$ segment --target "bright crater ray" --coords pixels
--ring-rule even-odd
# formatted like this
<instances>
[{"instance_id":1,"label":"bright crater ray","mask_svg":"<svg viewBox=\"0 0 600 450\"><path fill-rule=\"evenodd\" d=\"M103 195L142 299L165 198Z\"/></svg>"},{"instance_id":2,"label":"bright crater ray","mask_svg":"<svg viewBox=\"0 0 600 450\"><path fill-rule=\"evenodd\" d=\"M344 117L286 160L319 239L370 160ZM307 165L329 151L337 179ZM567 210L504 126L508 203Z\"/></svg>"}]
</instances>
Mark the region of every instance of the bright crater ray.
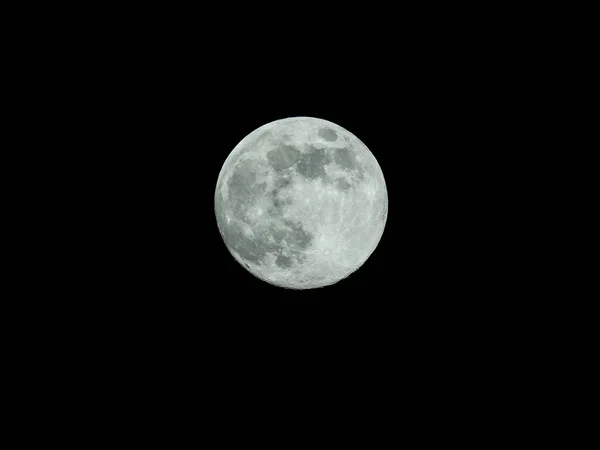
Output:
<instances>
[{"instance_id":1,"label":"bright crater ray","mask_svg":"<svg viewBox=\"0 0 600 450\"><path fill-rule=\"evenodd\" d=\"M215 194L215 210L218 227L227 247L236 260L255 276L277 286L296 289L308 289L331 285L348 276L362 266L375 249L382 236L387 217L388 200L386 187L382 171L374 156L358 138L340 126L325 120L308 117L293 117L265 124L246 136L233 150L225 161L218 178Z\"/></svg>"}]
</instances>

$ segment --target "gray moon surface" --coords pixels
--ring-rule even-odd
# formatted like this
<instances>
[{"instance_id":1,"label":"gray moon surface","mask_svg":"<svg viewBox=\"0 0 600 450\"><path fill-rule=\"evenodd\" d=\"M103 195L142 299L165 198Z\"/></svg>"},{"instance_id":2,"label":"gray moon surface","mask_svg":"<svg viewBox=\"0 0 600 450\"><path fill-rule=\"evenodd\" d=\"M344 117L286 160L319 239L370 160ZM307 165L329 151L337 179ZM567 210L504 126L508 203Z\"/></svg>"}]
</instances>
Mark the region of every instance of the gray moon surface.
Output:
<instances>
[{"instance_id":1,"label":"gray moon surface","mask_svg":"<svg viewBox=\"0 0 600 450\"><path fill-rule=\"evenodd\" d=\"M350 275L364 264L376 248L382 236L387 219L388 197L383 173L377 161L365 144L349 131L332 122L312 117L290 117L265 124L249 134L234 148L226 159L219 174L215 192L215 211L218 228L226 246L234 258L254 276L273 285L293 289L312 289L334 284Z\"/></svg>"}]
</instances>

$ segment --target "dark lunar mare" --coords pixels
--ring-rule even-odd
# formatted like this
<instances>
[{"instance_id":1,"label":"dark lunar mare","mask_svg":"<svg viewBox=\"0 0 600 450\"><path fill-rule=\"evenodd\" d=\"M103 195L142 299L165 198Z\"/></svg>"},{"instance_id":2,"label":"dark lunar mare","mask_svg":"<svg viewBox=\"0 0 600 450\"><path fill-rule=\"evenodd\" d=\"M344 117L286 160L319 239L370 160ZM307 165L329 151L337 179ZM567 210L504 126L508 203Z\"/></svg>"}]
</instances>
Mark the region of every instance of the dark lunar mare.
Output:
<instances>
[{"instance_id":1,"label":"dark lunar mare","mask_svg":"<svg viewBox=\"0 0 600 450\"><path fill-rule=\"evenodd\" d=\"M361 164L357 160L354 152L348 148L344 147L335 149L333 153L333 158L336 164L342 168L355 173L356 177L360 180L364 180L365 176L365 171ZM345 190L345 186L342 182L342 185L337 184L340 189Z\"/></svg>"},{"instance_id":2,"label":"dark lunar mare","mask_svg":"<svg viewBox=\"0 0 600 450\"><path fill-rule=\"evenodd\" d=\"M350 190L352 187L352 186L346 179L342 178L337 178L336 181L336 186L339 190L346 191Z\"/></svg>"},{"instance_id":3,"label":"dark lunar mare","mask_svg":"<svg viewBox=\"0 0 600 450\"><path fill-rule=\"evenodd\" d=\"M299 160L301 155L300 151L293 146L281 143L276 149L272 150L267 153L267 158L270 164L276 171L280 171L288 168L292 166Z\"/></svg>"},{"instance_id":4,"label":"dark lunar mare","mask_svg":"<svg viewBox=\"0 0 600 450\"><path fill-rule=\"evenodd\" d=\"M318 135L322 138L327 141L332 142L337 140L337 133L333 130L329 128L322 128L318 131Z\"/></svg>"},{"instance_id":5,"label":"dark lunar mare","mask_svg":"<svg viewBox=\"0 0 600 450\"><path fill-rule=\"evenodd\" d=\"M313 180L319 178L326 179L327 175L325 169L325 165L331 161L330 157L324 149L318 149L309 145L306 153L303 153L297 164L297 171L308 179Z\"/></svg>"},{"instance_id":6,"label":"dark lunar mare","mask_svg":"<svg viewBox=\"0 0 600 450\"><path fill-rule=\"evenodd\" d=\"M334 159L337 164L342 167L346 169L353 170L357 167L357 162L354 153L350 149L346 148L337 148L334 152Z\"/></svg>"},{"instance_id":7,"label":"dark lunar mare","mask_svg":"<svg viewBox=\"0 0 600 450\"><path fill-rule=\"evenodd\" d=\"M245 260L258 264L263 260L267 253L271 253L275 255L277 265L282 268L292 267L295 263L304 261L306 258L302 251L308 249L314 237L304 230L299 222L281 219L283 211L286 203L277 196L278 191L289 185L290 181L283 175L276 177L275 188L271 193L266 193L266 183L256 185L256 165L250 161L245 161L238 165L228 181L228 199L218 198L222 195L218 189L215 209L219 228L226 243ZM271 216L264 224L258 225L250 223L246 218L246 211L257 197L267 195L272 199L272 203L267 212ZM289 163L292 152L282 159L275 158L276 164L285 165ZM244 223L251 226L254 233L253 237L245 234L242 225ZM290 247L298 250L289 250L288 255L282 255L282 240L286 241L285 247ZM228 212L237 219L228 223L226 217ZM275 225L279 221L279 226Z\"/></svg>"},{"instance_id":8,"label":"dark lunar mare","mask_svg":"<svg viewBox=\"0 0 600 450\"><path fill-rule=\"evenodd\" d=\"M256 264L260 263L267 254L271 253L275 255L277 265L282 268L289 268L296 261L302 263L306 258L302 251L307 249L312 241L313 237L310 233L306 232L300 225L293 223L285 224L281 227L277 227L273 224L260 230L254 230L255 237L246 236L240 226L232 223L220 225L220 229L223 234L225 242L245 260L250 261ZM290 248L287 256L283 254L283 247ZM286 244L281 244L284 239Z\"/></svg>"},{"instance_id":9,"label":"dark lunar mare","mask_svg":"<svg viewBox=\"0 0 600 450\"><path fill-rule=\"evenodd\" d=\"M240 163L231 176L228 181L229 202L236 217L241 218L253 200L265 193L267 187L266 183L256 183L256 164L249 159Z\"/></svg>"},{"instance_id":10,"label":"dark lunar mare","mask_svg":"<svg viewBox=\"0 0 600 450\"><path fill-rule=\"evenodd\" d=\"M278 173L295 166L298 172L308 179L313 180L317 178L326 178L325 165L331 162L331 158L324 149L319 149L309 145L304 153L299 151L296 147L281 142L277 147L267 153L267 158L269 163L276 173Z\"/></svg>"}]
</instances>

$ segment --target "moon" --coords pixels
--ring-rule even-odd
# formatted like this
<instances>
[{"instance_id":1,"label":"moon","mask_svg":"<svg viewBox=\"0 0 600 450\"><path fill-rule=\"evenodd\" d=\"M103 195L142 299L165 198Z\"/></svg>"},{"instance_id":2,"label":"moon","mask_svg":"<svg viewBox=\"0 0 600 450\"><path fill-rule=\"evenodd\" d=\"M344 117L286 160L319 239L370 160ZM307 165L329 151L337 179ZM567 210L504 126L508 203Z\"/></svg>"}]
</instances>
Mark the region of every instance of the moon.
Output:
<instances>
[{"instance_id":1,"label":"moon","mask_svg":"<svg viewBox=\"0 0 600 450\"><path fill-rule=\"evenodd\" d=\"M291 117L268 123L251 132L231 151L220 171L215 191L215 211L218 228L225 244L232 256L254 276L273 285L290 289L311 289L332 285L349 276L363 265L376 248L382 236L387 218L388 200L386 185L382 171L374 156L364 143L349 131L331 121L310 117Z\"/></svg>"}]
</instances>

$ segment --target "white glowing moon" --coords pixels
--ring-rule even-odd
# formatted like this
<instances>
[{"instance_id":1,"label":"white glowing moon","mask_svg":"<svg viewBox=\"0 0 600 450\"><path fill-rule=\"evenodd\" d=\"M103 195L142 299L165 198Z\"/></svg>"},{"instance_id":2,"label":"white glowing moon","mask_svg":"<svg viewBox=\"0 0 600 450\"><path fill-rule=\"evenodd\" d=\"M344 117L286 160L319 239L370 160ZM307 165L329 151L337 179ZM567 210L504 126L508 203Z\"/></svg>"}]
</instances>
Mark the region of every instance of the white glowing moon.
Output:
<instances>
[{"instance_id":1,"label":"white glowing moon","mask_svg":"<svg viewBox=\"0 0 600 450\"><path fill-rule=\"evenodd\" d=\"M264 125L253 131L236 146L225 161L218 178L215 194L215 210L218 227L227 247L236 260L255 276L277 286L296 289L309 289L333 284L346 277L363 265L379 243L386 223L388 204L387 191L382 171L374 156L359 138L340 126L325 120L308 117L294 117L275 121Z\"/></svg>"}]
</instances>

